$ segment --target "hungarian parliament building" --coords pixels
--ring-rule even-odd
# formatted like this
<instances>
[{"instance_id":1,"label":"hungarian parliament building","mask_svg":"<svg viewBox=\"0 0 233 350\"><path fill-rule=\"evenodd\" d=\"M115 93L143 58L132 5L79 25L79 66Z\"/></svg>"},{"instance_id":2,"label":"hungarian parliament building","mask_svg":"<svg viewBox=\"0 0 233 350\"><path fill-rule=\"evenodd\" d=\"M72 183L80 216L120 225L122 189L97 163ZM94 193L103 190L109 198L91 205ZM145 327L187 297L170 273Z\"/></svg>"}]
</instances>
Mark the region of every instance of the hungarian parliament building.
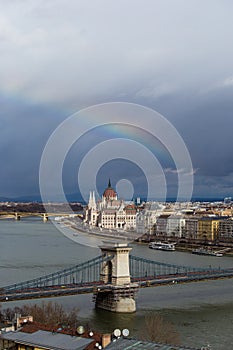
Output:
<instances>
[{"instance_id":1,"label":"hungarian parliament building","mask_svg":"<svg viewBox=\"0 0 233 350\"><path fill-rule=\"evenodd\" d=\"M154 202L145 202L136 206L134 202L128 202L118 199L116 191L112 188L110 180L108 186L105 190L100 200L96 201L94 192L90 193L89 203L85 209L84 222L91 227L98 227L101 229L112 229L130 231L135 231L140 234L154 234L158 236L183 238L190 239L208 241L222 241L233 242L233 202L223 201L225 202L178 202L174 203L168 202L164 203Z\"/></svg>"},{"instance_id":2,"label":"hungarian parliament building","mask_svg":"<svg viewBox=\"0 0 233 350\"><path fill-rule=\"evenodd\" d=\"M126 203L125 201L118 199L116 191L112 188L110 180L109 181L108 186L105 190L102 196L101 200L96 201L94 192L90 192L90 196L88 204L85 210L85 221L88 225L102 228L111 229L119 229L128 230L135 229L136 225L136 216L137 212L136 207L134 203Z\"/></svg>"}]
</instances>

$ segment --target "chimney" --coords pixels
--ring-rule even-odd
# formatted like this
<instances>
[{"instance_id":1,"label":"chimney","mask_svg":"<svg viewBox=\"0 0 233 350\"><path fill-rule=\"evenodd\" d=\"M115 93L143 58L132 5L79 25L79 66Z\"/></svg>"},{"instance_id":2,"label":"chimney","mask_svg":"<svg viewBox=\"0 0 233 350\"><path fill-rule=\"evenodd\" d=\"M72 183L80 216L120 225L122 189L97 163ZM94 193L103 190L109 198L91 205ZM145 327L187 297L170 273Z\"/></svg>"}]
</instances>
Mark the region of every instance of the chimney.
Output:
<instances>
[{"instance_id":1,"label":"chimney","mask_svg":"<svg viewBox=\"0 0 233 350\"><path fill-rule=\"evenodd\" d=\"M102 347L104 348L111 343L111 334L103 334L102 337Z\"/></svg>"}]
</instances>

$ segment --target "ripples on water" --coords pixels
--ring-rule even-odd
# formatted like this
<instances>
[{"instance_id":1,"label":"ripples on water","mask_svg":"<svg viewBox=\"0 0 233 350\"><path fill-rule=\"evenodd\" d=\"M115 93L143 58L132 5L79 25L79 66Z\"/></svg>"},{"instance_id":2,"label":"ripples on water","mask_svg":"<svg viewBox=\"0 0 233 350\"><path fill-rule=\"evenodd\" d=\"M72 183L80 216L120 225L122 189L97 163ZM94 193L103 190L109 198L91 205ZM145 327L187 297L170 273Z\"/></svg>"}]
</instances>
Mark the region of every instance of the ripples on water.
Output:
<instances>
[{"instance_id":1,"label":"ripples on water","mask_svg":"<svg viewBox=\"0 0 233 350\"><path fill-rule=\"evenodd\" d=\"M52 299L57 302L61 302L65 308L79 307L80 318L86 320L96 328L105 332L110 332L115 328L129 328L132 335L139 335L144 322L144 315L151 310L156 310L173 323L180 333L183 344L195 347L199 347L210 344L212 350L233 350L233 336L233 279L188 284L157 287L140 290L137 299L137 313L128 315L115 314L101 310L95 310L91 295L72 296ZM44 223L37 218L25 219L19 222L8 220L0 220L0 286L22 281L62 269L90 259L100 254L100 250L75 243L60 233L50 222ZM134 244L132 254L163 262L192 266L232 267L233 258L226 257L222 258L199 256L181 252L163 252L151 250L144 246ZM40 300L31 300L26 303L41 303ZM12 307L20 303L13 302L6 305ZM24 300L21 304L25 304Z\"/></svg>"}]
</instances>

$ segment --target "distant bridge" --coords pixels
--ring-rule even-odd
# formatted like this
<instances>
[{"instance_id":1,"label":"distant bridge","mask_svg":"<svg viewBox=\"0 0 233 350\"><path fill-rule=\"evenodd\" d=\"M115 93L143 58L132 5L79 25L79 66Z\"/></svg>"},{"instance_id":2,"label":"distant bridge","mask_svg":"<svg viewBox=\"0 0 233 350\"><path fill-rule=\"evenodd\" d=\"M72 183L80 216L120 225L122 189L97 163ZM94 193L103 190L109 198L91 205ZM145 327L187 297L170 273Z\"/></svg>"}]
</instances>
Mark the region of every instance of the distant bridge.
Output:
<instances>
[{"instance_id":1,"label":"distant bridge","mask_svg":"<svg viewBox=\"0 0 233 350\"><path fill-rule=\"evenodd\" d=\"M27 217L31 217L35 216L40 217L44 220L42 221L48 221L48 218L51 217L55 217L59 216L66 217L70 217L70 213L59 213L53 212L49 213L39 212L12 212L2 211L4 212L0 212L0 219L8 218L12 218L16 220L21 220L21 218ZM82 214L74 214L77 216L82 217Z\"/></svg>"},{"instance_id":2,"label":"distant bridge","mask_svg":"<svg viewBox=\"0 0 233 350\"><path fill-rule=\"evenodd\" d=\"M23 282L10 285L0 288L0 302L5 302L17 300L41 298L53 297L89 293L97 294L98 293L109 293L117 288L119 294L123 297L126 289L130 294L131 288L134 292L140 287L153 287L169 284L184 283L233 277L233 269L211 268L201 268L162 263L131 255L129 255L130 283L113 283L113 273L114 267L111 265L114 257L111 251L109 255L104 254L82 263L53 273ZM103 274L104 269L108 268L107 273Z\"/></svg>"}]
</instances>

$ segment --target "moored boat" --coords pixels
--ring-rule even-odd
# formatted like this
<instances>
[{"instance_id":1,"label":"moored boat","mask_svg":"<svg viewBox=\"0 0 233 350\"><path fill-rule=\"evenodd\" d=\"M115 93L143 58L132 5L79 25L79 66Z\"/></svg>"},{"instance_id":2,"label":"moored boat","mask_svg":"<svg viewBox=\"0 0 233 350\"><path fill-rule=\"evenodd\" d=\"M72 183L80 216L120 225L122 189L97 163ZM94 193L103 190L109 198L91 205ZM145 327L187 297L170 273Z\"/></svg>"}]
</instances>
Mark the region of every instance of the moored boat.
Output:
<instances>
[{"instance_id":1,"label":"moored boat","mask_svg":"<svg viewBox=\"0 0 233 350\"><path fill-rule=\"evenodd\" d=\"M175 243L171 243L156 241L158 242L150 242L149 244L149 248L154 249L168 251L175 251Z\"/></svg>"},{"instance_id":2,"label":"moored boat","mask_svg":"<svg viewBox=\"0 0 233 350\"><path fill-rule=\"evenodd\" d=\"M224 255L221 253L216 251L210 250L212 249L200 248L196 248L198 249L193 249L192 252L192 254L203 255L207 255L212 256L221 257Z\"/></svg>"}]
</instances>

